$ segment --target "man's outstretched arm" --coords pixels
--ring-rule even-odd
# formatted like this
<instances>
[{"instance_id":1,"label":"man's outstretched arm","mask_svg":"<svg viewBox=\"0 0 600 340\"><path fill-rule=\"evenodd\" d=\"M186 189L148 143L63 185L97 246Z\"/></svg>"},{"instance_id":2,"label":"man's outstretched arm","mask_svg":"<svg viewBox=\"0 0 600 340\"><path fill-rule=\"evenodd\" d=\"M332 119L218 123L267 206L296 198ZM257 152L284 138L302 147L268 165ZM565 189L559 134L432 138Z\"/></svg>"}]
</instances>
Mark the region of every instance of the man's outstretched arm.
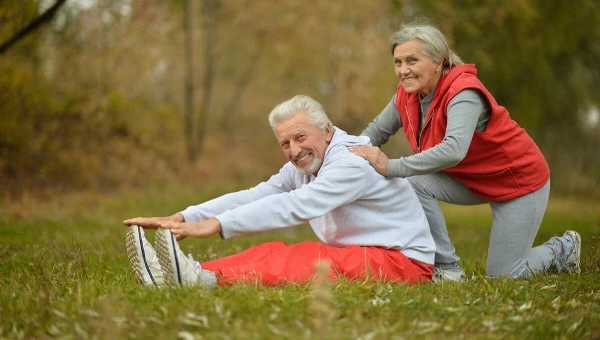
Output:
<instances>
[{"instance_id":1,"label":"man's outstretched arm","mask_svg":"<svg viewBox=\"0 0 600 340\"><path fill-rule=\"evenodd\" d=\"M291 184L283 179L281 173L272 176L267 182L260 183L256 187L249 189L224 195L198 205L189 207L183 211L167 217L140 217L123 220L123 224L127 226L134 225L139 225L144 228L149 229L157 229L161 227L161 223L172 221L173 222L200 222L211 218L226 211L256 200L262 197L286 191L292 190Z\"/></svg>"},{"instance_id":2,"label":"man's outstretched arm","mask_svg":"<svg viewBox=\"0 0 600 340\"><path fill-rule=\"evenodd\" d=\"M363 160L357 163L345 162L337 162L322 166L318 176L313 181L289 192L267 196L257 200L215 216L221 223L221 235L226 239L236 236L294 226L324 215L335 209L358 199L368 184L368 177L365 176L367 167L371 169L370 165Z\"/></svg>"},{"instance_id":3,"label":"man's outstretched arm","mask_svg":"<svg viewBox=\"0 0 600 340\"><path fill-rule=\"evenodd\" d=\"M195 206L191 206L180 212L184 218L186 222L200 222L218 215L224 212L255 201L267 196L290 191L294 189L293 177L288 176L285 165L279 173L274 175L267 181L263 182L252 188L227 194Z\"/></svg>"}]
</instances>

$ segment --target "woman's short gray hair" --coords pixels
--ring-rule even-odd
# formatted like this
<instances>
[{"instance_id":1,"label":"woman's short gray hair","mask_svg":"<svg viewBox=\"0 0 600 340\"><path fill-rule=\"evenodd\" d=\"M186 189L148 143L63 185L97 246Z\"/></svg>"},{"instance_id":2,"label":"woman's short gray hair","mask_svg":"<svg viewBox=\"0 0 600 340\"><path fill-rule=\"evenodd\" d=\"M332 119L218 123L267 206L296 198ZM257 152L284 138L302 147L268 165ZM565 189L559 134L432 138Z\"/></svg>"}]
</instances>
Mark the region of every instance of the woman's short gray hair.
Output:
<instances>
[{"instance_id":1,"label":"woman's short gray hair","mask_svg":"<svg viewBox=\"0 0 600 340\"><path fill-rule=\"evenodd\" d=\"M325 128L328 125L333 126L327 115L322 105L311 97L303 95L298 95L277 105L269 114L269 122L271 127L275 132L276 125L280 122L292 117L299 112L305 112L308 116L308 120L310 124L315 126L321 130Z\"/></svg>"},{"instance_id":2,"label":"woman's short gray hair","mask_svg":"<svg viewBox=\"0 0 600 340\"><path fill-rule=\"evenodd\" d=\"M454 65L462 65L464 64L460 57L453 52L449 47L446 37L440 30L433 26L421 21L416 21L412 23L402 25L401 29L391 35L389 41L389 45L392 56L397 45L402 44L414 39L421 41L423 53L437 63L444 62L444 70L451 68Z\"/></svg>"}]
</instances>

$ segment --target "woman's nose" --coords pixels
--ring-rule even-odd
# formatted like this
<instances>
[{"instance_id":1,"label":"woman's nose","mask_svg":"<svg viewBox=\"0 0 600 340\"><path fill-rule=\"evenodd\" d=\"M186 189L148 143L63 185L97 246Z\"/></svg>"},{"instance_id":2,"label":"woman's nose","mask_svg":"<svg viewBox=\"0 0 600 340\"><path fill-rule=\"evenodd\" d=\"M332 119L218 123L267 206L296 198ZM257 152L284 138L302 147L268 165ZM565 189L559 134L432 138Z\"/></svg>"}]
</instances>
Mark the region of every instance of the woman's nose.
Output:
<instances>
[{"instance_id":1,"label":"woman's nose","mask_svg":"<svg viewBox=\"0 0 600 340\"><path fill-rule=\"evenodd\" d=\"M410 72L409 66L405 64L404 63L401 67L401 71L400 69L401 74L409 74Z\"/></svg>"}]
</instances>

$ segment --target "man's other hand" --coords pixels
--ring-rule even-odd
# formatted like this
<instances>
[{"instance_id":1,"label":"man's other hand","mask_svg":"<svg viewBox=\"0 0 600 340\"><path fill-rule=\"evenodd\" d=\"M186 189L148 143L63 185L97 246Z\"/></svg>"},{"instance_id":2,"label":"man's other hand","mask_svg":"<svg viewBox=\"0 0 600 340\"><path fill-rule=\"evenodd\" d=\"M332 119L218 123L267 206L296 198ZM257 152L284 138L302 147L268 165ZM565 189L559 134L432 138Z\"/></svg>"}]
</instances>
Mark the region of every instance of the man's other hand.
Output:
<instances>
[{"instance_id":1,"label":"man's other hand","mask_svg":"<svg viewBox=\"0 0 600 340\"><path fill-rule=\"evenodd\" d=\"M156 229L160 228L161 223L170 222L184 222L184 219L182 215L178 213L167 217L140 217L128 219L123 221L123 224L127 226L134 225L138 225L146 229Z\"/></svg>"},{"instance_id":2,"label":"man's other hand","mask_svg":"<svg viewBox=\"0 0 600 340\"><path fill-rule=\"evenodd\" d=\"M211 218L201 222L182 222L168 221L160 223L161 228L169 229L175 235L178 241L183 239L188 236L193 237L202 238L206 238L221 232L221 226L219 221L215 218Z\"/></svg>"}]
</instances>

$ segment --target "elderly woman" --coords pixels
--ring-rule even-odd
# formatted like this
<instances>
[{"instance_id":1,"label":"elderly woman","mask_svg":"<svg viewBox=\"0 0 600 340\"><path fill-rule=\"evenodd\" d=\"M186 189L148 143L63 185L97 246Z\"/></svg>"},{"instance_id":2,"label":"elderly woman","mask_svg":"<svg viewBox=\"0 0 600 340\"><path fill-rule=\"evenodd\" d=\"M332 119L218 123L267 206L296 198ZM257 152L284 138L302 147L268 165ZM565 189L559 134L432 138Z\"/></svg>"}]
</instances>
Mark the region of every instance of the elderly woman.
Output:
<instances>
[{"instance_id":1,"label":"elderly woman","mask_svg":"<svg viewBox=\"0 0 600 340\"><path fill-rule=\"evenodd\" d=\"M492 210L493 220L488 251L487 275L497 277L525 277L550 269L580 272L580 235L574 231L566 231L562 237L554 237L542 245L532 248L546 209L550 187L550 170L540 150L524 129L511 119L506 108L500 106L478 78L475 64L466 64L449 48L446 37L436 28L429 25L412 24L404 26L389 39L396 74L400 82L390 102L361 134L369 137L373 146L352 147L351 151L367 160L381 174L388 177L406 177L416 192L426 213L436 245L434 282L441 279L457 281L465 278L464 271L459 265L459 259L449 238L444 217L437 201L463 205L489 204ZM415 154L397 159L390 159L377 147L386 143L401 127Z\"/></svg>"}]
</instances>

